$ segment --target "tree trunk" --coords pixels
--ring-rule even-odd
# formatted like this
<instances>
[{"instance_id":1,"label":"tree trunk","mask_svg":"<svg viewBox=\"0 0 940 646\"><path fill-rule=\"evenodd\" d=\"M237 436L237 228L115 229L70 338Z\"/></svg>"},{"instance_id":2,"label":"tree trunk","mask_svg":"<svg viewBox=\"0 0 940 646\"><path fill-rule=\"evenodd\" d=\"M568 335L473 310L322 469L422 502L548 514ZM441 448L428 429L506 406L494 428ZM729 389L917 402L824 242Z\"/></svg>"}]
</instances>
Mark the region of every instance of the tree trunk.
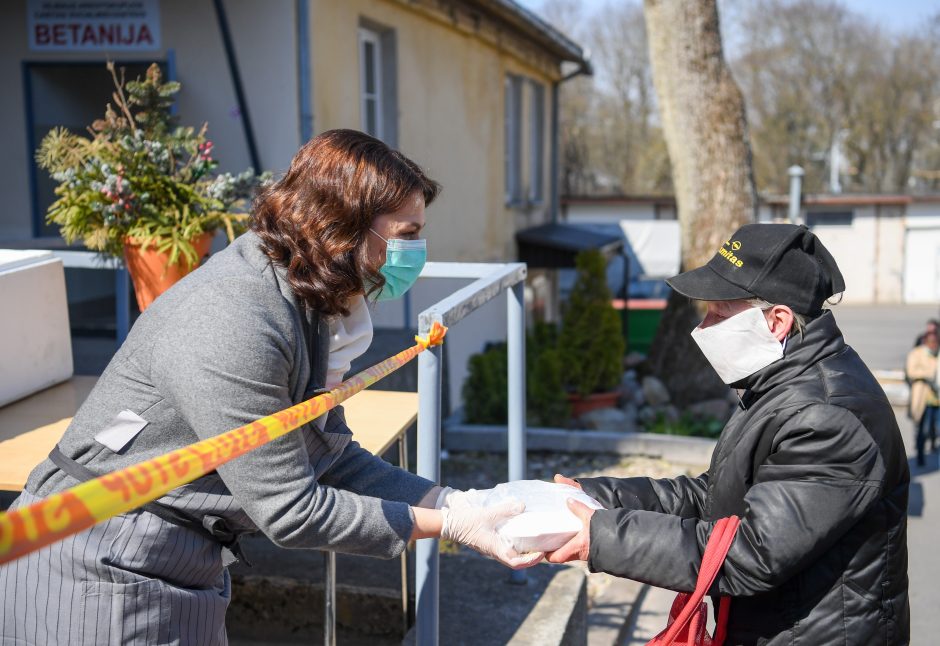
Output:
<instances>
[{"instance_id":1,"label":"tree trunk","mask_svg":"<svg viewBox=\"0 0 940 646\"><path fill-rule=\"evenodd\" d=\"M739 226L755 219L756 199L743 96L724 61L716 0L645 0L644 10L654 83L671 165L681 233L682 270L704 265ZM679 406L705 399L726 395L727 391L688 334L702 318L700 308L674 293L670 298L650 354L649 368L664 381Z\"/></svg>"}]
</instances>

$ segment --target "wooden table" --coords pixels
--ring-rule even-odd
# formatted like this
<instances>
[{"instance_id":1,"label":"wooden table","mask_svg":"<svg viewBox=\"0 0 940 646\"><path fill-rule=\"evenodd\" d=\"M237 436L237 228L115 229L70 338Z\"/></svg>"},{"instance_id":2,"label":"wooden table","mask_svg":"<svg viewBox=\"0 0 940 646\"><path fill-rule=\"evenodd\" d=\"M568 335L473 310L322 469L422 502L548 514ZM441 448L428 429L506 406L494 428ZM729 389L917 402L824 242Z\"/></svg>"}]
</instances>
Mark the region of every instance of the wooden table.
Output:
<instances>
[{"instance_id":1,"label":"wooden table","mask_svg":"<svg viewBox=\"0 0 940 646\"><path fill-rule=\"evenodd\" d=\"M44 459L62 436L74 415L97 381L97 377L77 376L66 382L44 390L0 408L0 490L11 491L21 491L29 474L36 465Z\"/></svg>"},{"instance_id":2,"label":"wooden table","mask_svg":"<svg viewBox=\"0 0 940 646\"><path fill-rule=\"evenodd\" d=\"M75 413L97 381L97 377L77 376L70 380L0 408L0 490L21 491L32 468L45 458L64 433ZM356 395L344 404L348 424L361 446L376 455L382 455L392 447L415 421L417 416L418 398L416 393L367 390Z\"/></svg>"},{"instance_id":3,"label":"wooden table","mask_svg":"<svg viewBox=\"0 0 940 646\"><path fill-rule=\"evenodd\" d=\"M63 435L74 415L97 381L96 377L77 376L68 381L0 408L0 490L21 492L32 469L44 459ZM399 465L408 470L407 431L417 418L418 398L417 393L365 390L344 403L347 424L362 447L376 455L383 455L397 442L399 449ZM325 634L326 642L335 644L336 580L335 552L325 552L326 583ZM407 552L403 552L401 561L402 575L402 607L403 635L408 628Z\"/></svg>"}]
</instances>

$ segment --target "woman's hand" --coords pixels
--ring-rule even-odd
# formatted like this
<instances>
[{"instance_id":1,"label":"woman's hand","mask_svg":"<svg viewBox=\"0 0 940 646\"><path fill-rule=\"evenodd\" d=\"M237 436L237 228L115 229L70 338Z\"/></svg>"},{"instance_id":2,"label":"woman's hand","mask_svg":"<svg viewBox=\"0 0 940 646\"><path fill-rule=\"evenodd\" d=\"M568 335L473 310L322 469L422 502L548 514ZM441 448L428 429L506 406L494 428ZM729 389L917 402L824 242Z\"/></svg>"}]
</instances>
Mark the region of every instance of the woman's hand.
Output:
<instances>
[{"instance_id":1,"label":"woman's hand","mask_svg":"<svg viewBox=\"0 0 940 646\"><path fill-rule=\"evenodd\" d=\"M442 518L441 537L471 547L484 555L494 559L513 569L521 569L533 566L543 560L544 554L539 551L521 555L513 548L510 541L497 533L497 528L510 518L523 512L525 507L524 503L511 501L490 507L475 507L471 506L445 507L441 510Z\"/></svg>"}]
</instances>

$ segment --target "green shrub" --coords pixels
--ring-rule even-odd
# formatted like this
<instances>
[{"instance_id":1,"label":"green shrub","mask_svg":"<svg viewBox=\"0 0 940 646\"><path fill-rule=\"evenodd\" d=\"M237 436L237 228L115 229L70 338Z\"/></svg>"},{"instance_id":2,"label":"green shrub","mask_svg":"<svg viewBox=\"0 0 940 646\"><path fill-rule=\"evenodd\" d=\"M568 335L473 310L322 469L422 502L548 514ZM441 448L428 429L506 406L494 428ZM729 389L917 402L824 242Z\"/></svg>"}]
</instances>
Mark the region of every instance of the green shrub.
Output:
<instances>
[{"instance_id":1,"label":"green shrub","mask_svg":"<svg viewBox=\"0 0 940 646\"><path fill-rule=\"evenodd\" d=\"M463 386L462 394L465 406L465 422L476 424L492 424L505 423L507 419L507 358L506 343L488 345L484 352L470 356L469 362L469 374Z\"/></svg>"},{"instance_id":2,"label":"green shrub","mask_svg":"<svg viewBox=\"0 0 940 646\"><path fill-rule=\"evenodd\" d=\"M618 385L622 377L622 360L625 349L620 318L611 303L611 294L606 283L606 261L599 251L593 250L579 253L576 261L577 279L563 313L563 320L559 340L559 347L564 368L564 387L570 392L585 396L595 392L610 391Z\"/></svg>"},{"instance_id":3,"label":"green shrub","mask_svg":"<svg viewBox=\"0 0 940 646\"><path fill-rule=\"evenodd\" d=\"M526 371L527 423L542 426L559 426L568 420L569 409L562 383L562 365L560 355L556 347L557 330L553 324L537 323L526 337ZM506 343L488 344L483 352L469 357L469 375L462 390L465 409L465 422L479 424L503 424L507 422L508 392L507 371L508 363Z\"/></svg>"},{"instance_id":4,"label":"green shrub","mask_svg":"<svg viewBox=\"0 0 940 646\"><path fill-rule=\"evenodd\" d=\"M533 369L528 372L527 392L528 423L539 426L564 426L570 415L569 406L563 386L562 371L562 362L560 352L555 348L548 348L541 352L535 360Z\"/></svg>"},{"instance_id":5,"label":"green shrub","mask_svg":"<svg viewBox=\"0 0 940 646\"><path fill-rule=\"evenodd\" d=\"M664 416L660 414L648 428L648 432L672 435L702 437L714 439L719 436L724 426L718 419L693 416L688 413L683 413L678 421L672 422L666 420Z\"/></svg>"}]
</instances>

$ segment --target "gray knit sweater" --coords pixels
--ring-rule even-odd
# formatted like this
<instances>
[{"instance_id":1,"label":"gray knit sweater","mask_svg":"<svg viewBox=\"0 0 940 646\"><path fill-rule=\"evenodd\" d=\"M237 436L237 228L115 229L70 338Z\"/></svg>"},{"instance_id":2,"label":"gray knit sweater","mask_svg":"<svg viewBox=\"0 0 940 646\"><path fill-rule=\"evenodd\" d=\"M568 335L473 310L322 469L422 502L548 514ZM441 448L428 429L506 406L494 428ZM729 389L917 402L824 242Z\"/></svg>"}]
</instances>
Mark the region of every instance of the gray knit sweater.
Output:
<instances>
[{"instance_id":1,"label":"gray knit sweater","mask_svg":"<svg viewBox=\"0 0 940 646\"><path fill-rule=\"evenodd\" d=\"M318 365L311 367L301 311L280 267L275 268L261 250L256 234L248 232L160 297L142 314L60 441L62 452L98 473L105 473L221 433L305 400L324 382L328 344L328 321L311 313L307 320ZM221 467L216 472L171 492L159 500L197 517L208 514L224 517L230 526L241 531L262 530L275 544L295 548L328 548L336 551L392 558L403 550L414 525L408 506L419 502L434 484L390 465L359 447L346 425L340 408L331 413L322 433L311 423ZM149 424L117 453L93 439L124 409L142 416ZM46 460L33 471L25 488L42 496L72 486L75 482Z\"/></svg>"}]
</instances>

